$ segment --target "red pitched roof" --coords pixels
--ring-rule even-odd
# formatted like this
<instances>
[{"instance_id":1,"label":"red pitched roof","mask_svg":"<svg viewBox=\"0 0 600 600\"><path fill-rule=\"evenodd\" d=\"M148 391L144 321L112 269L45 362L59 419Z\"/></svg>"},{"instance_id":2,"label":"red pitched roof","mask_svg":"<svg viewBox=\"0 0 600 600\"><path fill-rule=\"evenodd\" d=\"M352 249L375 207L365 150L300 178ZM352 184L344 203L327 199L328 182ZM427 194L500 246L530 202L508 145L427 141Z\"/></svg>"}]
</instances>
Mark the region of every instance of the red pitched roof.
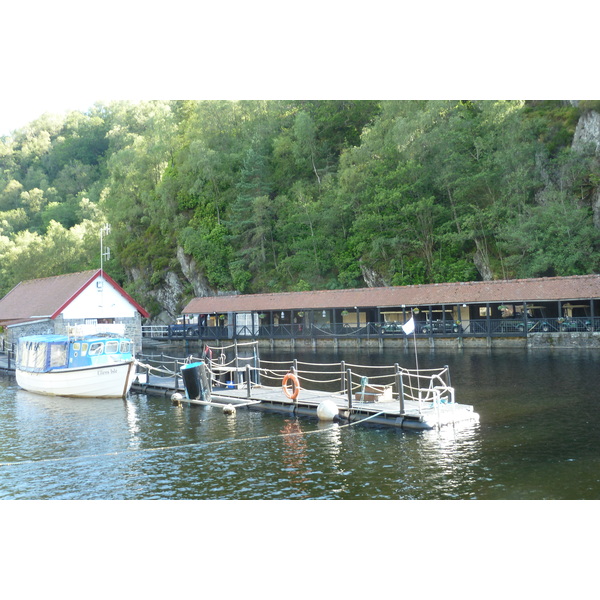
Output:
<instances>
[{"instance_id":1,"label":"red pitched roof","mask_svg":"<svg viewBox=\"0 0 600 600\"><path fill-rule=\"evenodd\" d=\"M150 315L124 291L114 280L101 270L91 270L82 272L45 278L23 281L13 288L5 297L0 300L0 322L15 322L41 318L55 318L86 288L101 274L113 287L145 317Z\"/></svg>"},{"instance_id":2,"label":"red pitched roof","mask_svg":"<svg viewBox=\"0 0 600 600\"><path fill-rule=\"evenodd\" d=\"M183 309L183 314L202 314L251 311L287 310L368 307L390 307L472 303L552 301L600 298L600 274L579 276L546 278L418 285L392 287L281 293L200 297L194 299Z\"/></svg>"}]
</instances>

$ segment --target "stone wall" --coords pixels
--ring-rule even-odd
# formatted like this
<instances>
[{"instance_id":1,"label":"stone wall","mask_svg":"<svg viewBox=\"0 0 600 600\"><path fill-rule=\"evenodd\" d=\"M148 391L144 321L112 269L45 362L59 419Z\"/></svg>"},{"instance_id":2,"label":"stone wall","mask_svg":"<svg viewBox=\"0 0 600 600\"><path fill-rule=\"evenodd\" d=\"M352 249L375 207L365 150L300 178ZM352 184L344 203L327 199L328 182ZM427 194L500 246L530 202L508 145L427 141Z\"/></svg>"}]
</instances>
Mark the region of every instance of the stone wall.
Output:
<instances>
[{"instance_id":1,"label":"stone wall","mask_svg":"<svg viewBox=\"0 0 600 600\"><path fill-rule=\"evenodd\" d=\"M585 332L563 332L561 333L538 333L528 336L527 341L528 348L596 348L600 349L600 332L595 332L591 333Z\"/></svg>"},{"instance_id":2,"label":"stone wall","mask_svg":"<svg viewBox=\"0 0 600 600\"><path fill-rule=\"evenodd\" d=\"M16 343L20 337L32 335L45 335L54 333L54 325L52 320L48 319L43 321L38 321L10 327L6 328L7 332L7 341L9 344Z\"/></svg>"}]
</instances>

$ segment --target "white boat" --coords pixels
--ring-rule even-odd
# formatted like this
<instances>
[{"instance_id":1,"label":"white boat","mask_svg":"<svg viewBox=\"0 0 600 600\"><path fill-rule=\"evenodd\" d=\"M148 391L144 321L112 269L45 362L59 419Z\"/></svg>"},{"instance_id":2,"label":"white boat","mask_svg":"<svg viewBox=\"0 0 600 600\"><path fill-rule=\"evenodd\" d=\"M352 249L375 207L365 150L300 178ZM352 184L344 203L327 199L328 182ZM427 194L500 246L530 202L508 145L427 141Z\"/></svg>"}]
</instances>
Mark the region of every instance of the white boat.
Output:
<instances>
[{"instance_id":1,"label":"white boat","mask_svg":"<svg viewBox=\"0 0 600 600\"><path fill-rule=\"evenodd\" d=\"M41 335L25 336L19 339L16 364L16 379L19 386L28 391L46 395L59 396L101 398L121 398L126 396L136 375L136 362L133 353L133 344L131 340L118 335L107 333L101 334L73 336L61 335Z\"/></svg>"}]
</instances>

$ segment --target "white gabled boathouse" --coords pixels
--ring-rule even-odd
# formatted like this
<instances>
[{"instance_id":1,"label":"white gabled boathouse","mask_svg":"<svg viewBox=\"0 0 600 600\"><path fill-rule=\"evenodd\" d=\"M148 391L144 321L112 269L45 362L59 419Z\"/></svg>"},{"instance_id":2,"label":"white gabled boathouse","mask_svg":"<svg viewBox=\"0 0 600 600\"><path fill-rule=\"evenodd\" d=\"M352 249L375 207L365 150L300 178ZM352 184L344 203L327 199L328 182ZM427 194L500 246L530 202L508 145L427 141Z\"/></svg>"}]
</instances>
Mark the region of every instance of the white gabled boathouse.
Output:
<instances>
[{"instance_id":1,"label":"white gabled boathouse","mask_svg":"<svg viewBox=\"0 0 600 600\"><path fill-rule=\"evenodd\" d=\"M109 276L101 269L24 281L15 286L0 302L0 325L6 329L8 343L16 342L20 337L28 335L67 334L72 327L84 325L124 325L125 335L134 341L137 348L141 348L141 318L148 318L149 314Z\"/></svg>"}]
</instances>

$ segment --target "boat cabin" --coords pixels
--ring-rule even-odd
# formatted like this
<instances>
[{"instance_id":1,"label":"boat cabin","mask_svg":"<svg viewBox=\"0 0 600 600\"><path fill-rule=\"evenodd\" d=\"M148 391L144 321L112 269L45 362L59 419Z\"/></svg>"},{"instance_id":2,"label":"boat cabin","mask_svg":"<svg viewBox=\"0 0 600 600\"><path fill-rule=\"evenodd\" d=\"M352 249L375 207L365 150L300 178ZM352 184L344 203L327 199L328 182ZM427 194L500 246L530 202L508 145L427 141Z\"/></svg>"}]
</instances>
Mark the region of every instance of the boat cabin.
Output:
<instances>
[{"instance_id":1,"label":"boat cabin","mask_svg":"<svg viewBox=\"0 0 600 600\"><path fill-rule=\"evenodd\" d=\"M17 368L30 372L46 372L60 369L105 366L133 358L133 346L130 340L124 338L95 336L71 337L64 335L36 335L20 337L17 348Z\"/></svg>"}]
</instances>

